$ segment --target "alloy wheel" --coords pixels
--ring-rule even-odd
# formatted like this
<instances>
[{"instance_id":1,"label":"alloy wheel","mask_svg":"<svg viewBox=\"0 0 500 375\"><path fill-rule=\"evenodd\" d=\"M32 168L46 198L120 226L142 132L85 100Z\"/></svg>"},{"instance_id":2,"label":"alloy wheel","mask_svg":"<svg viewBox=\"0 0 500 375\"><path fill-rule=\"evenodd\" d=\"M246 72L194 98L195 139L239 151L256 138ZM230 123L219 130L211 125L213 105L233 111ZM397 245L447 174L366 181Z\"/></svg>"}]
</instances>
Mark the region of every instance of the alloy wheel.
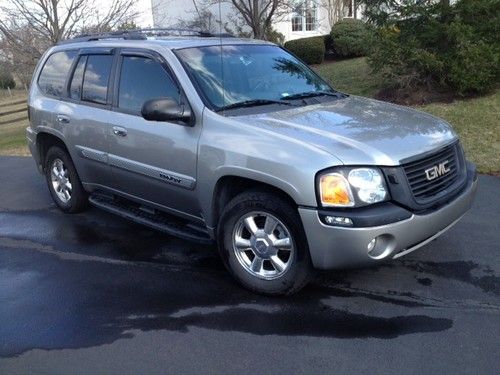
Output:
<instances>
[{"instance_id":1,"label":"alloy wheel","mask_svg":"<svg viewBox=\"0 0 500 375\"><path fill-rule=\"evenodd\" d=\"M287 227L281 221L271 214L264 212L256 211L245 215L238 220L233 231L233 249L237 259L243 268L251 274L261 279L270 280L280 277L289 269L295 255L295 249L293 240Z\"/></svg>"},{"instance_id":2,"label":"alloy wheel","mask_svg":"<svg viewBox=\"0 0 500 375\"><path fill-rule=\"evenodd\" d=\"M72 192L72 185L70 181L67 168L61 159L57 158L52 162L51 169L51 181L53 189L57 196L63 203L67 203L70 201Z\"/></svg>"}]
</instances>

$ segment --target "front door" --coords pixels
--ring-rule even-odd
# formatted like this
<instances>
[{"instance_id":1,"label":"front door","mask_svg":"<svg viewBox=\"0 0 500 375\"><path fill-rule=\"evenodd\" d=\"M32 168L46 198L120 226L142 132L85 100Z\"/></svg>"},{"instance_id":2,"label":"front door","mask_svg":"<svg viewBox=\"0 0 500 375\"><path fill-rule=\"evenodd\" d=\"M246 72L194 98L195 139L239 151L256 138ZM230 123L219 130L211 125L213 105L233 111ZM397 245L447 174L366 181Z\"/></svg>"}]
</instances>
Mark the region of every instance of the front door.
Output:
<instances>
[{"instance_id":1,"label":"front door","mask_svg":"<svg viewBox=\"0 0 500 375\"><path fill-rule=\"evenodd\" d=\"M179 123L148 121L141 116L142 105L148 100L163 97L170 97L178 102L185 101L181 88L171 74L166 64L158 55L141 51L121 50L117 68L115 93L113 106L116 112L112 119L108 158L113 175L113 188L130 196L166 207L172 210L199 217L199 211L193 192L196 180L197 146L201 125L188 126Z\"/></svg>"}]
</instances>

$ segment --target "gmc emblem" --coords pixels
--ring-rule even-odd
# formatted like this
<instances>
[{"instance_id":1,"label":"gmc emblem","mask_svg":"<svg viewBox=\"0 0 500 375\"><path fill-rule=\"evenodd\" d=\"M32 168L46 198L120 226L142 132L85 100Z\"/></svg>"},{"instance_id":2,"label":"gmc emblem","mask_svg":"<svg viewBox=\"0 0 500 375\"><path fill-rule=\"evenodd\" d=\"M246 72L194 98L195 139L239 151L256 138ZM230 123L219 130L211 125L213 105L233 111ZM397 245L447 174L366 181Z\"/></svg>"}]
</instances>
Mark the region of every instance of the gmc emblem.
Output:
<instances>
[{"instance_id":1,"label":"gmc emblem","mask_svg":"<svg viewBox=\"0 0 500 375\"><path fill-rule=\"evenodd\" d=\"M447 160L426 170L425 171L426 177L428 181L431 181L437 178L450 172L450 168L448 166L449 161Z\"/></svg>"}]
</instances>

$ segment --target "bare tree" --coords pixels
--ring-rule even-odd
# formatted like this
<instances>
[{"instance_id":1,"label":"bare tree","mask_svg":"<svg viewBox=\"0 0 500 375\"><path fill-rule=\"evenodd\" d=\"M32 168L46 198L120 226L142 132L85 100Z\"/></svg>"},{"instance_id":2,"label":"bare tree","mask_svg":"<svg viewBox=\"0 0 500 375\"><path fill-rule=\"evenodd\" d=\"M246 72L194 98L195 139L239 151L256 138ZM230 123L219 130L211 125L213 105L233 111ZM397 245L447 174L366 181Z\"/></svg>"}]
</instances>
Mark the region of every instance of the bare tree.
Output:
<instances>
[{"instance_id":1,"label":"bare tree","mask_svg":"<svg viewBox=\"0 0 500 375\"><path fill-rule=\"evenodd\" d=\"M289 12L294 2L293 0L222 0L230 3L234 7L241 17L244 22L251 30L254 38L261 39L266 39L267 32L272 29L272 22Z\"/></svg>"},{"instance_id":2,"label":"bare tree","mask_svg":"<svg viewBox=\"0 0 500 375\"><path fill-rule=\"evenodd\" d=\"M28 26L10 28L9 31L16 37L8 39L0 32L0 59L10 62L10 71L24 84L28 85L34 68L43 51L50 45L47 41Z\"/></svg>"},{"instance_id":3,"label":"bare tree","mask_svg":"<svg viewBox=\"0 0 500 375\"><path fill-rule=\"evenodd\" d=\"M39 35L44 37L50 44L54 44L73 35L81 29L93 26L97 29L113 29L129 20L138 13L133 8L137 0L114 0L110 6L106 8L92 0L5 0L3 5L0 9L6 16L5 18L10 21L10 25L0 19L0 32L7 39L15 38L10 29L14 26L28 26Z\"/></svg>"},{"instance_id":4,"label":"bare tree","mask_svg":"<svg viewBox=\"0 0 500 375\"><path fill-rule=\"evenodd\" d=\"M115 0L110 6L106 7L94 0L2 0L0 7L0 13L2 17L0 21L0 54L14 62L15 72L21 80L25 81L24 76L29 76L39 58L48 47L85 30L91 30L95 31L115 29L119 26L130 21L137 14L134 7L136 0Z\"/></svg>"}]
</instances>

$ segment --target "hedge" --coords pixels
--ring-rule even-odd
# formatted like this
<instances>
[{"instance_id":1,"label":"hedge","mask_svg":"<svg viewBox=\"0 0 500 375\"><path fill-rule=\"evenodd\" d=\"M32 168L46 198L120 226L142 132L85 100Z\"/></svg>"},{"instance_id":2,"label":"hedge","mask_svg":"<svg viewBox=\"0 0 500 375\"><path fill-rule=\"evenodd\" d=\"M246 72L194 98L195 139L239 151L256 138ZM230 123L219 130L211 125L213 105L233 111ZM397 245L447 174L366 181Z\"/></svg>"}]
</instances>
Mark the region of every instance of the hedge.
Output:
<instances>
[{"instance_id":1,"label":"hedge","mask_svg":"<svg viewBox=\"0 0 500 375\"><path fill-rule=\"evenodd\" d=\"M354 19L344 19L334 24L330 34L330 38L335 55L342 57L359 57L368 55L374 38L374 32L372 28L363 21Z\"/></svg>"},{"instance_id":2,"label":"hedge","mask_svg":"<svg viewBox=\"0 0 500 375\"><path fill-rule=\"evenodd\" d=\"M325 40L324 36L314 36L316 37L311 37L293 40L289 41L285 43L284 47L291 52L308 64L320 64L324 61L325 51Z\"/></svg>"}]
</instances>

